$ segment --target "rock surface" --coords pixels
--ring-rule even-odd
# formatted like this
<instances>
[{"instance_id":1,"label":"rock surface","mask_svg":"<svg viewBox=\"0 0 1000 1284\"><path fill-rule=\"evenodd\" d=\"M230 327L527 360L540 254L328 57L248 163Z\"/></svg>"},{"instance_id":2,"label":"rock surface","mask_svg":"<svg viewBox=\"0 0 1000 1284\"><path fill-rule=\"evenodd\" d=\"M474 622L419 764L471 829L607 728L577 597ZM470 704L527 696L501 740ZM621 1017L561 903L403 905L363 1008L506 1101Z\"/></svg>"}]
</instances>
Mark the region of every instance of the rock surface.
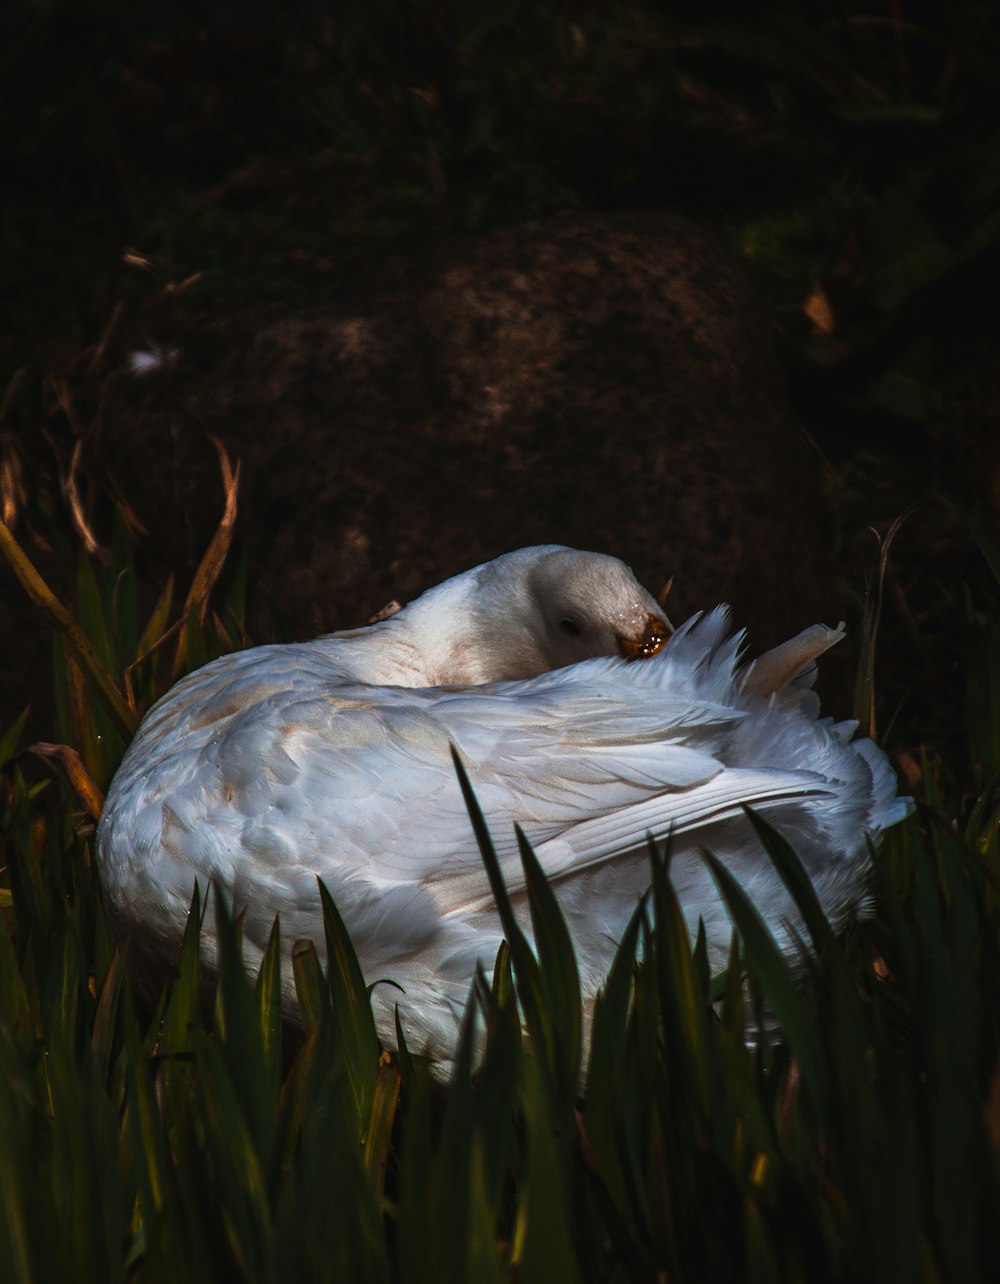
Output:
<instances>
[{"instance_id":1,"label":"rock surface","mask_svg":"<svg viewBox=\"0 0 1000 1284\"><path fill-rule=\"evenodd\" d=\"M179 337L177 360L141 378L122 368L103 389L101 411L86 432L89 461L116 483L150 533L142 548L143 575L157 584L170 568L193 569L222 511L218 469L208 435L219 437L242 466L239 530L256 588L250 633L267 636L270 596L296 638L363 622L391 598L404 602L432 583L519 546L552 542L619 555L653 593L673 574L672 620L726 599L761 649L821 618L835 624L842 607L824 594L822 500L817 465L790 416L767 318L758 308L741 267L709 234L671 215L566 214L481 237L394 267L323 305L290 314L215 324Z\"/></svg>"}]
</instances>

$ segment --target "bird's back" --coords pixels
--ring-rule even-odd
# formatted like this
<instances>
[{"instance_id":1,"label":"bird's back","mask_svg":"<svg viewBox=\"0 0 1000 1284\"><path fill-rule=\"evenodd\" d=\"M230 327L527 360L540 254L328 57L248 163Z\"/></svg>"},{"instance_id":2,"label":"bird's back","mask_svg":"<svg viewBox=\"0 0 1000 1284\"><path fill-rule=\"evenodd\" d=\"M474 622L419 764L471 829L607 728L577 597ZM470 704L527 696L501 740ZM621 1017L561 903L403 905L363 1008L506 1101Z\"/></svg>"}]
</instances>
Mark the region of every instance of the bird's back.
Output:
<instances>
[{"instance_id":1,"label":"bird's back","mask_svg":"<svg viewBox=\"0 0 1000 1284\"><path fill-rule=\"evenodd\" d=\"M245 914L244 937L251 965L258 960L277 912L285 939L321 936L316 877L321 877L341 909L368 980L388 977L404 987L374 995L380 1030L390 1034L397 1000L418 1039L442 1047L459 1016L477 962L489 971L502 934L450 756L457 746L492 831L513 899L527 923L523 878L512 824L517 820L534 845L573 931L586 993L597 989L648 876L646 833L673 842L672 876L692 932L705 921L714 963L724 958L732 928L698 850L715 849L746 888L792 949L798 915L741 811L750 802L788 835L802 857L835 925L863 903L868 838L902 814L891 771L874 745L850 740L854 725L821 721L794 686L767 698L746 687L724 611L684 626L656 659L635 664L597 659L520 682L461 689L376 688L344 678L333 641L255 650L228 657L186 679L150 713L115 779L98 834L106 884L124 925L178 945L194 880L217 883Z\"/></svg>"}]
</instances>

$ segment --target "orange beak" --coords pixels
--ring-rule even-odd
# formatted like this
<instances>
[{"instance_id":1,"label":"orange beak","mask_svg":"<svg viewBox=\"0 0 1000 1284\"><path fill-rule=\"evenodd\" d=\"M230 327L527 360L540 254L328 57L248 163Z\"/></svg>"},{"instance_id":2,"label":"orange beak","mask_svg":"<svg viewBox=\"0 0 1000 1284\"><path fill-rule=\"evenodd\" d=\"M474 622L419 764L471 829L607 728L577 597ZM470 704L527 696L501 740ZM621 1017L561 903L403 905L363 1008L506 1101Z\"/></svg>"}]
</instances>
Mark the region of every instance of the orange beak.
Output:
<instances>
[{"instance_id":1,"label":"orange beak","mask_svg":"<svg viewBox=\"0 0 1000 1284\"><path fill-rule=\"evenodd\" d=\"M673 629L658 617L649 613L642 638L638 641L619 635L617 640L623 656L630 661L648 658L657 654L671 635Z\"/></svg>"}]
</instances>

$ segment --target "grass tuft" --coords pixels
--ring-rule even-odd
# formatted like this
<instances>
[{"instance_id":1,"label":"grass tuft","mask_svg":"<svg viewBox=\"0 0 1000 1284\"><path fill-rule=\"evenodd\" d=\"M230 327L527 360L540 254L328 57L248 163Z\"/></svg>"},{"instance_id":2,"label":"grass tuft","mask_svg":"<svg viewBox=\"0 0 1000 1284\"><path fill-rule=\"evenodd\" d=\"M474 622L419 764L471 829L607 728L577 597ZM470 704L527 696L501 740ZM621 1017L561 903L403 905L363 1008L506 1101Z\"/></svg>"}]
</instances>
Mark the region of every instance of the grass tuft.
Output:
<instances>
[{"instance_id":1,"label":"grass tuft","mask_svg":"<svg viewBox=\"0 0 1000 1284\"><path fill-rule=\"evenodd\" d=\"M816 956L803 987L725 867L705 853L738 928L726 973L711 977L702 938L692 949L668 876L669 854L650 848L650 891L636 909L592 1013L587 1043L577 964L563 916L526 839L520 838L534 944L516 921L490 839L459 759L458 770L507 937L491 981L474 979L451 1080L442 1091L401 1033L398 1057L379 1049L364 979L333 899L316 889L328 964L308 940L291 946L303 1029L282 1025L278 922L253 984L241 965L241 925L214 890L207 897L220 937L218 978L211 982L198 957L204 902L196 891L175 975L149 1009L133 994L129 944L115 945L93 856L94 811L124 743L100 689L110 683L136 717L171 683L178 661L158 639L176 639L183 670L232 641L204 597L188 593L173 624L167 592L144 628L130 591L127 542L118 540L105 567L81 566L75 614L101 672L84 671L68 648L61 656L63 746L24 752L21 718L2 731L0 929L0 1277L14 1280L307 1279L403 1281L573 1279L590 1281L983 1278L998 1253L997 1085L1000 1062L1000 800L989 754L999 732L991 696L968 710L968 737L979 758L960 772L924 755L922 810L890 832L875 862L876 914L838 939L828 927L794 851L758 817L750 818L797 905ZM227 616L239 627L240 600L230 600Z\"/></svg>"}]
</instances>

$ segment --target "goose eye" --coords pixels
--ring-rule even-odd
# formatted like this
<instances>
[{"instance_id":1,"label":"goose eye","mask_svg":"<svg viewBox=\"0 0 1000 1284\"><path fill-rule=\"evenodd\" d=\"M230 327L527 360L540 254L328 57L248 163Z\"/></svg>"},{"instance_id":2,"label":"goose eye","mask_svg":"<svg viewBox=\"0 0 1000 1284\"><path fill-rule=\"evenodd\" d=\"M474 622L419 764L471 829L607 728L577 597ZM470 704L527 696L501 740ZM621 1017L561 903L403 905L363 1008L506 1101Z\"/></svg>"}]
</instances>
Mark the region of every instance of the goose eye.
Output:
<instances>
[{"instance_id":1,"label":"goose eye","mask_svg":"<svg viewBox=\"0 0 1000 1284\"><path fill-rule=\"evenodd\" d=\"M561 617L558 622L560 629L569 636L575 637L580 635L582 631L581 627L574 619L567 617Z\"/></svg>"}]
</instances>

